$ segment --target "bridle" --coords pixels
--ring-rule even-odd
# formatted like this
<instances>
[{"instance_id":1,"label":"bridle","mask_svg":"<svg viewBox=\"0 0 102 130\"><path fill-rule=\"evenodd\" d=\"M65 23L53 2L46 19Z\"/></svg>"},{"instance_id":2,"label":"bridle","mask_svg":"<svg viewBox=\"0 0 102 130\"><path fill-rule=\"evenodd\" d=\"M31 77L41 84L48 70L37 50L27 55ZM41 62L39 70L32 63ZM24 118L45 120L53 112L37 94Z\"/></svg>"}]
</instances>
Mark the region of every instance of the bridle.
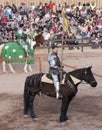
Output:
<instances>
[{"instance_id":1,"label":"bridle","mask_svg":"<svg viewBox=\"0 0 102 130\"><path fill-rule=\"evenodd\" d=\"M82 81L81 83L84 84L92 84L96 82L94 79L93 81L87 82ZM85 72L84 72L86 76L87 72L85 68Z\"/></svg>"}]
</instances>

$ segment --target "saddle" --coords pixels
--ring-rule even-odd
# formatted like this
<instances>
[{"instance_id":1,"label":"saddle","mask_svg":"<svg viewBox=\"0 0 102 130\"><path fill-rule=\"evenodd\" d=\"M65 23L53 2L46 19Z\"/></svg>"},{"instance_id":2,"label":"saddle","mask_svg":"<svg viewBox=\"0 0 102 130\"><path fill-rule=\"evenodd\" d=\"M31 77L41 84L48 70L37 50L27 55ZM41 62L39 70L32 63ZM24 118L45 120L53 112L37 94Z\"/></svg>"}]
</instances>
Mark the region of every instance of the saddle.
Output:
<instances>
[{"instance_id":1,"label":"saddle","mask_svg":"<svg viewBox=\"0 0 102 130\"><path fill-rule=\"evenodd\" d=\"M41 79L41 82L53 84L53 81L52 76L48 73L46 74L44 74ZM60 82L62 84L66 83L65 82L66 73L65 75L64 73L63 78Z\"/></svg>"}]
</instances>

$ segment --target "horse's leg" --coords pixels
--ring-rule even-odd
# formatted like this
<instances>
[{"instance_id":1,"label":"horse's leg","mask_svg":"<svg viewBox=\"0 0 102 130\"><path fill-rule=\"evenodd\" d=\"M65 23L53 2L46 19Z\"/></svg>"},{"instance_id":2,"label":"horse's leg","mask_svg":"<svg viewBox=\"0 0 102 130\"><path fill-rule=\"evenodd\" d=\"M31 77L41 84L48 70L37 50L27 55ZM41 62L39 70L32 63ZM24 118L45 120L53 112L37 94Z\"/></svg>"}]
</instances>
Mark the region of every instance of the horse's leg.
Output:
<instances>
[{"instance_id":1,"label":"horse's leg","mask_svg":"<svg viewBox=\"0 0 102 130\"><path fill-rule=\"evenodd\" d=\"M30 70L32 72L33 71L31 65L28 65L29 72Z\"/></svg>"},{"instance_id":2,"label":"horse's leg","mask_svg":"<svg viewBox=\"0 0 102 130\"><path fill-rule=\"evenodd\" d=\"M63 98L62 101L61 113L60 118L60 122L64 122L64 121L68 120L67 113L67 112L69 105L73 98L73 96L68 98Z\"/></svg>"},{"instance_id":3,"label":"horse's leg","mask_svg":"<svg viewBox=\"0 0 102 130\"><path fill-rule=\"evenodd\" d=\"M28 116L29 108L29 90L28 92L25 84L24 93L24 115L25 117Z\"/></svg>"},{"instance_id":4,"label":"horse's leg","mask_svg":"<svg viewBox=\"0 0 102 130\"><path fill-rule=\"evenodd\" d=\"M26 88L30 88L27 86L27 82L25 83L24 94L24 116L27 117L30 110L31 117L34 119L36 118L35 111L34 113L33 106L33 102L36 95L36 93L33 93Z\"/></svg>"},{"instance_id":5,"label":"horse's leg","mask_svg":"<svg viewBox=\"0 0 102 130\"><path fill-rule=\"evenodd\" d=\"M27 73L28 71L27 72L27 67L28 65L26 60L24 68L24 72Z\"/></svg>"},{"instance_id":6,"label":"horse's leg","mask_svg":"<svg viewBox=\"0 0 102 130\"><path fill-rule=\"evenodd\" d=\"M34 111L33 107L33 103L36 95L36 93L34 93L30 95L29 104L30 112L31 116L33 119L37 118Z\"/></svg>"},{"instance_id":7,"label":"horse's leg","mask_svg":"<svg viewBox=\"0 0 102 130\"><path fill-rule=\"evenodd\" d=\"M3 68L3 72L6 73L7 72L6 69L6 65L5 61L2 62Z\"/></svg>"},{"instance_id":8,"label":"horse's leg","mask_svg":"<svg viewBox=\"0 0 102 130\"><path fill-rule=\"evenodd\" d=\"M63 98L62 101L61 113L60 118L60 122L64 122L64 121L68 120L67 115L66 116L69 104L69 100L65 98Z\"/></svg>"},{"instance_id":9,"label":"horse's leg","mask_svg":"<svg viewBox=\"0 0 102 130\"><path fill-rule=\"evenodd\" d=\"M15 72L11 64L8 64L10 69L12 73L16 73Z\"/></svg>"}]
</instances>

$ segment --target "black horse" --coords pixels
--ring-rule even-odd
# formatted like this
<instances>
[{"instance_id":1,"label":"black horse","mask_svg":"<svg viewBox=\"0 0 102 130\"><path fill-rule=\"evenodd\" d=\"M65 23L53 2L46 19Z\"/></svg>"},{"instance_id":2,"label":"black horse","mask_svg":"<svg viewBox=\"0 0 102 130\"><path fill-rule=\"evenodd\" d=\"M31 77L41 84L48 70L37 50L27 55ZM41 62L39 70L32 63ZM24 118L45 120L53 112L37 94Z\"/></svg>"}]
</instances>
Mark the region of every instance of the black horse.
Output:
<instances>
[{"instance_id":1,"label":"black horse","mask_svg":"<svg viewBox=\"0 0 102 130\"><path fill-rule=\"evenodd\" d=\"M84 81L89 84L90 84L91 87L96 87L97 85L97 83L95 79L91 70L91 67L87 67L89 68L81 68L70 72L65 74L63 77L64 77L60 86L61 91L63 96L62 101L61 111L60 118L60 122L64 122L64 121L68 120L67 114L67 110L69 105L73 98L76 94L78 90L78 85ZM52 81L52 83L50 82L49 84L50 79L48 82L45 78L46 77L44 73L38 73L27 77L25 81L24 96L24 114L25 116L28 115L29 110L31 115L31 116L33 119L37 117L36 116L33 107L33 102L35 98L36 95L40 93L43 93L48 96L55 97L56 97L55 88Z\"/></svg>"}]
</instances>

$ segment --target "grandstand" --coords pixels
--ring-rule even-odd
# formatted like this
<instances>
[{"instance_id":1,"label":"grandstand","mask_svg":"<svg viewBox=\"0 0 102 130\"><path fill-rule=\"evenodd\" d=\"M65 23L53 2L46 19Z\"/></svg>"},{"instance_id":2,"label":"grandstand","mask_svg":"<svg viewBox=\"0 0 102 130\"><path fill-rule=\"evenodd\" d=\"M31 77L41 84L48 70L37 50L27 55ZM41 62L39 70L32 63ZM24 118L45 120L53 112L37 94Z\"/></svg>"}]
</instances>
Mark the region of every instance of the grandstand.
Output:
<instances>
[{"instance_id":1,"label":"grandstand","mask_svg":"<svg viewBox=\"0 0 102 130\"><path fill-rule=\"evenodd\" d=\"M6 3L7 2L11 3L9 4L15 3L17 6L21 4L19 3L26 3L27 5L31 5L29 4L34 3L36 5L40 4L38 3L40 2L44 3L48 3L50 0L0 0L0 4L4 6ZM66 2L67 3L70 5L74 3L77 4L79 2L83 3L86 2L84 3L90 2L91 3L93 1L96 3L97 7L101 8L102 6L102 1L100 0L82 0L84 1L80 0L51 0L52 1L56 3L57 4Z\"/></svg>"}]
</instances>

